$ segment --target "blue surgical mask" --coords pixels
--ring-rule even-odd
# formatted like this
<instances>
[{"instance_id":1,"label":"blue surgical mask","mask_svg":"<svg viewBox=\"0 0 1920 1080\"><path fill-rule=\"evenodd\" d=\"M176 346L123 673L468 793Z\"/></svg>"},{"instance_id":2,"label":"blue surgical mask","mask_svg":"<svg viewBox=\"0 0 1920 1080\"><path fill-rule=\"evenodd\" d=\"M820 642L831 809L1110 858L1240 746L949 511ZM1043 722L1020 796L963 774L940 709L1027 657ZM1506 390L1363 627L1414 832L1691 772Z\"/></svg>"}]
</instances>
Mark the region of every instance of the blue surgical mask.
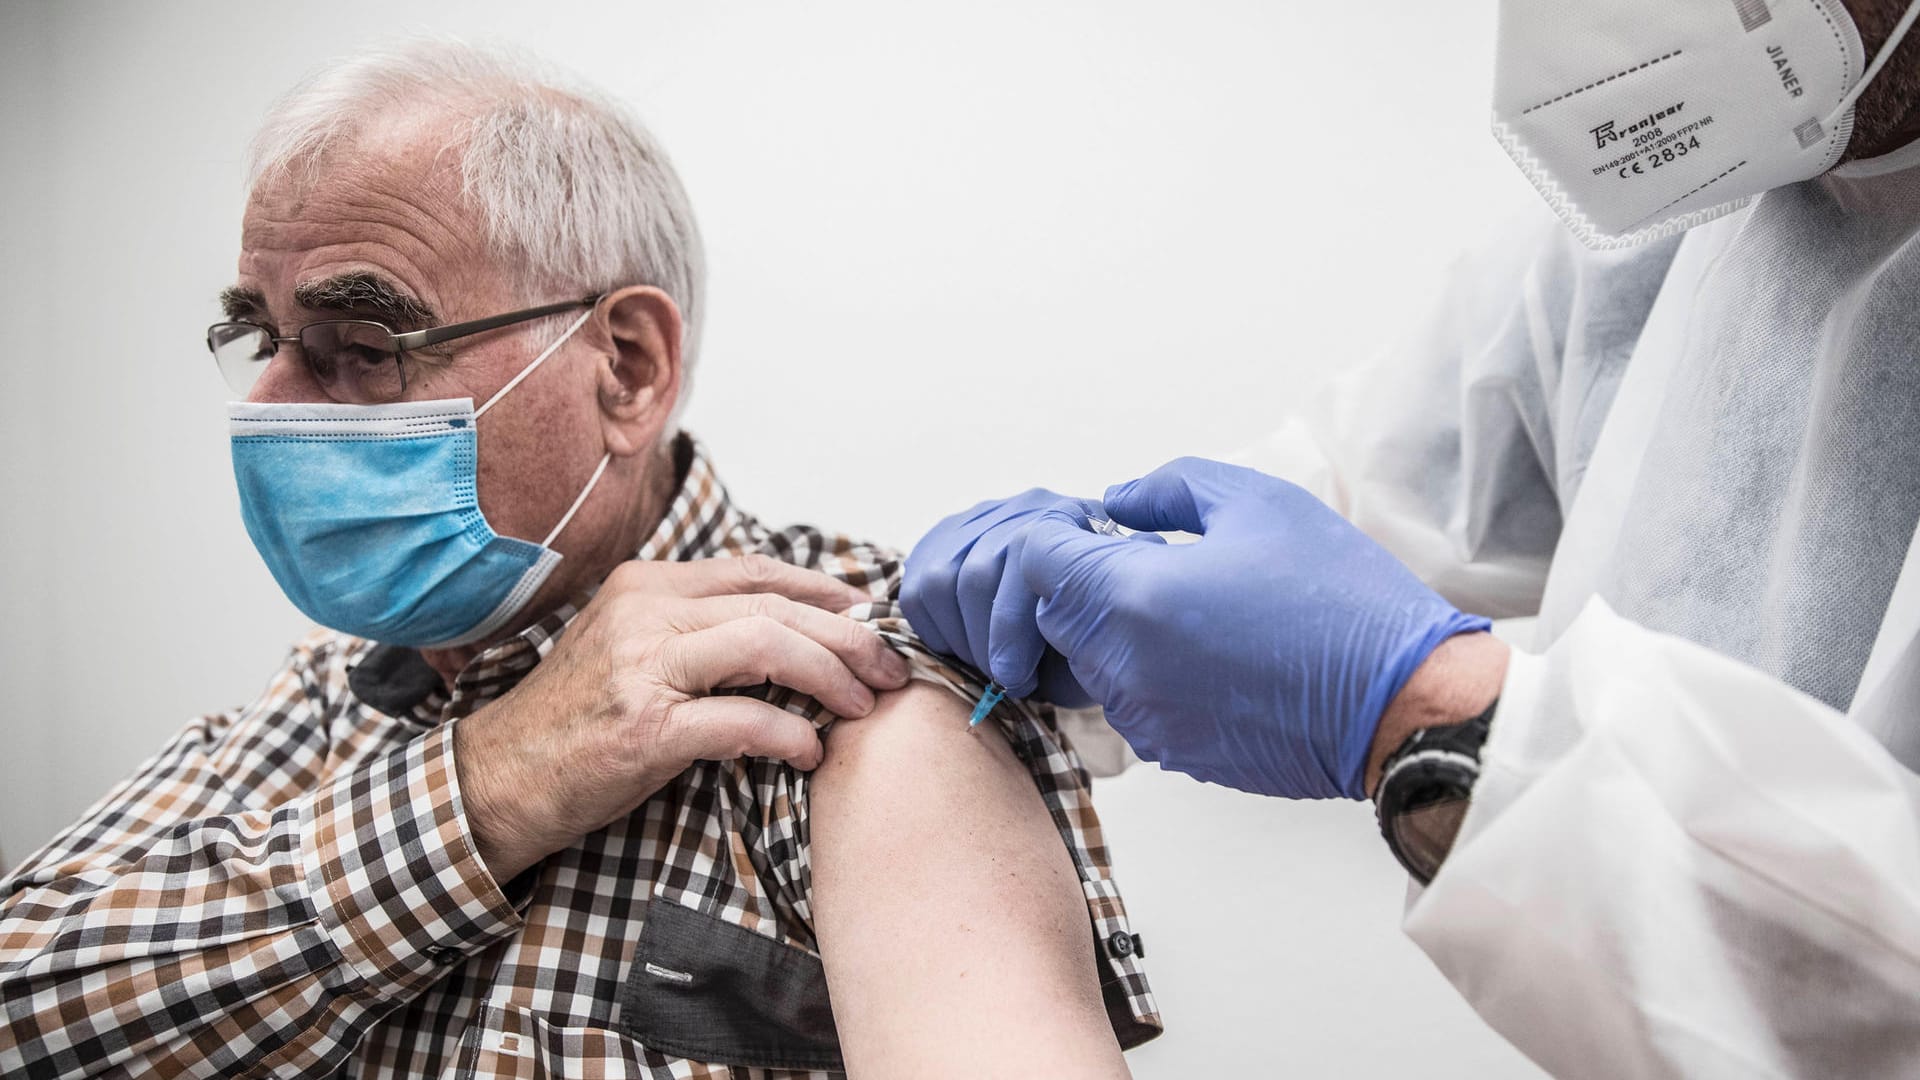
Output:
<instances>
[{"instance_id":1,"label":"blue surgical mask","mask_svg":"<svg viewBox=\"0 0 1920 1080\"><path fill-rule=\"evenodd\" d=\"M611 455L605 455L570 508L541 543L500 536L489 526L477 502L477 420L564 344L591 314L590 310L478 410L469 399L403 402L384 405L235 403L229 406L231 448L243 519L255 546L287 596L306 616L331 629L389 644L416 647L451 647L483 639L499 631L522 610L562 558L551 546L603 475Z\"/></svg>"}]
</instances>

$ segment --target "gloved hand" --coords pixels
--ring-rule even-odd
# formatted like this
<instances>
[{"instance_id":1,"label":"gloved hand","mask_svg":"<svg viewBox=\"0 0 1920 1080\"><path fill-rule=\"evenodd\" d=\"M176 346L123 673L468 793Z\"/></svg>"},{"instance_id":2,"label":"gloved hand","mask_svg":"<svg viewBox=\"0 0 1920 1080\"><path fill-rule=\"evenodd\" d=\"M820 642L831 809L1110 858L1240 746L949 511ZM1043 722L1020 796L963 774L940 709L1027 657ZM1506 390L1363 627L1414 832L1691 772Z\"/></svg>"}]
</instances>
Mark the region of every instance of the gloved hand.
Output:
<instances>
[{"instance_id":1,"label":"gloved hand","mask_svg":"<svg viewBox=\"0 0 1920 1080\"><path fill-rule=\"evenodd\" d=\"M1203 779L1258 793L1291 797L1363 797L1362 779L1372 739L1386 706L1435 647L1454 634L1488 629L1488 620L1462 614L1418 580L1408 568L1305 490L1254 470L1188 457L1106 492L1105 515L1128 528L1203 534L1196 544L1152 546L1088 531L1084 504L1068 500L1022 520L1001 560L1007 569L993 600L992 638L1015 623L1014 612L1032 609L1045 640L1067 657L1075 680L1104 706L1108 719L1142 757ZM979 606L973 594L963 594L962 606Z\"/></svg>"},{"instance_id":2,"label":"gloved hand","mask_svg":"<svg viewBox=\"0 0 1920 1080\"><path fill-rule=\"evenodd\" d=\"M957 658L995 678L1014 697L1038 697L1066 707L1086 707L1094 701L1073 677L1060 653L1048 649L1035 623L1033 599L1017 583L1007 594L1021 605L1002 612L993 602L1008 575L1007 553L1009 542L1044 511L1062 503L1097 512L1096 500L1069 500L1041 487L1001 500L987 500L941 521L914 547L906 562L900 601L908 620L930 649ZM1012 582L1018 583L1018 566L1014 566Z\"/></svg>"}]
</instances>

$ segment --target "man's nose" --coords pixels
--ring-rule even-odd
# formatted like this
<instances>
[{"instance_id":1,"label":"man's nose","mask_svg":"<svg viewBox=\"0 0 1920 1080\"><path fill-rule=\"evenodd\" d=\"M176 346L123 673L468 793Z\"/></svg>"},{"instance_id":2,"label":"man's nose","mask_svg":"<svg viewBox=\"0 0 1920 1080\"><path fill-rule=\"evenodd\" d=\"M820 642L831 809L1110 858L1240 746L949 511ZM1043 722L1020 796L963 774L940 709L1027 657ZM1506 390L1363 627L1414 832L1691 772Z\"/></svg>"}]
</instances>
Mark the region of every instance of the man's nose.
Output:
<instances>
[{"instance_id":1,"label":"man's nose","mask_svg":"<svg viewBox=\"0 0 1920 1080\"><path fill-rule=\"evenodd\" d=\"M247 394L246 400L251 403L296 403L328 400L324 391L316 382L299 354L299 344L292 342L286 342L281 344Z\"/></svg>"}]
</instances>

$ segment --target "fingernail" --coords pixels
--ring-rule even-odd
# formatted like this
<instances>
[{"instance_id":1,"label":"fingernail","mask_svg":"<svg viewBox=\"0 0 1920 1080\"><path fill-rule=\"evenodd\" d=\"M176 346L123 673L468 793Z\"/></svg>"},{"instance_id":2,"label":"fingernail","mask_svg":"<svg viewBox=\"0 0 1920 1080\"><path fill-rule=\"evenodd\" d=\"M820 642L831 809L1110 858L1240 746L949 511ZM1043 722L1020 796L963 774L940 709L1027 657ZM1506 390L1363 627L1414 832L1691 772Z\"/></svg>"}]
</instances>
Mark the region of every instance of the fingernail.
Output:
<instances>
[{"instance_id":1,"label":"fingernail","mask_svg":"<svg viewBox=\"0 0 1920 1080\"><path fill-rule=\"evenodd\" d=\"M911 666L905 657L889 648L885 653L885 665L888 677L892 680L892 688L898 688L904 686L910 681L911 671Z\"/></svg>"},{"instance_id":2,"label":"fingernail","mask_svg":"<svg viewBox=\"0 0 1920 1080\"><path fill-rule=\"evenodd\" d=\"M856 704L858 711L852 715L858 717L864 717L872 711L876 703L874 696L863 684L857 687L856 698Z\"/></svg>"}]
</instances>

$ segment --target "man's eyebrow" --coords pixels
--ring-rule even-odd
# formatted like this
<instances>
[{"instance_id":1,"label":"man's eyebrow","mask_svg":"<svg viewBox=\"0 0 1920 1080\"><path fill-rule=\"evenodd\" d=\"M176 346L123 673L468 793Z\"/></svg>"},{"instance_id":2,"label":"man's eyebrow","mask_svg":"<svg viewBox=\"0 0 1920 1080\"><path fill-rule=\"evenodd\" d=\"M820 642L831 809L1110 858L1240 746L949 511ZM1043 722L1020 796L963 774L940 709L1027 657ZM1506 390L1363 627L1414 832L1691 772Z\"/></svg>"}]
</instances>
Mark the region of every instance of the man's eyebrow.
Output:
<instances>
[{"instance_id":1,"label":"man's eyebrow","mask_svg":"<svg viewBox=\"0 0 1920 1080\"><path fill-rule=\"evenodd\" d=\"M353 272L297 284L293 291L294 299L308 310L345 315L374 316L398 329L405 330L436 325L438 320L431 308L384 277L370 272Z\"/></svg>"},{"instance_id":2,"label":"man's eyebrow","mask_svg":"<svg viewBox=\"0 0 1920 1080\"><path fill-rule=\"evenodd\" d=\"M219 297L220 306L228 319L238 321L257 321L268 316L265 296L258 290L237 286L231 286L221 290Z\"/></svg>"}]
</instances>

